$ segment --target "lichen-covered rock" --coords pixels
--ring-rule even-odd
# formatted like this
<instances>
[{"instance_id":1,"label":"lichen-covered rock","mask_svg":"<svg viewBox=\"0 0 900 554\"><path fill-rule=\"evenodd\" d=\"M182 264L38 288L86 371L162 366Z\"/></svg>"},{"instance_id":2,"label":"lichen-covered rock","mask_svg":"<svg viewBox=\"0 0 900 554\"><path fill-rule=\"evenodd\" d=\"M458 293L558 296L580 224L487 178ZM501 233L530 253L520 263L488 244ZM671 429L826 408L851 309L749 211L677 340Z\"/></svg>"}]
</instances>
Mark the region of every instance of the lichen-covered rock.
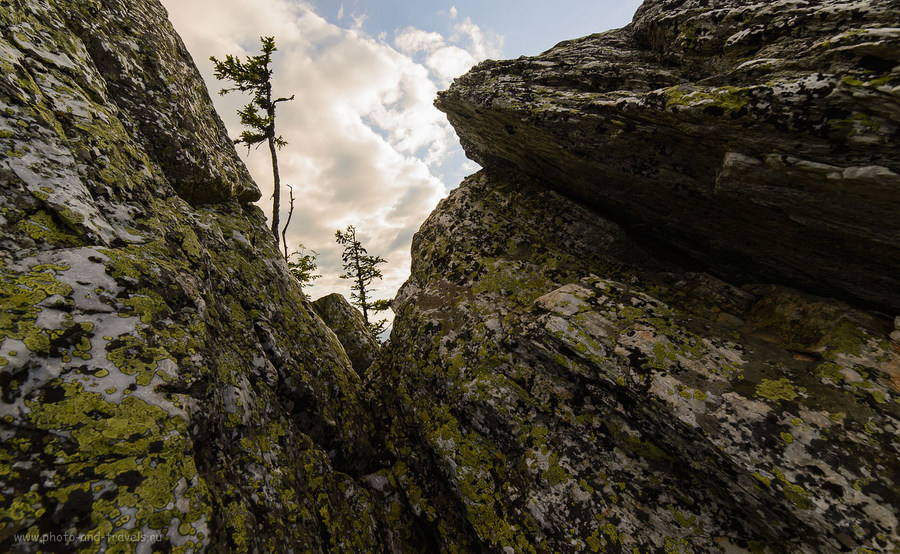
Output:
<instances>
[{"instance_id":1,"label":"lichen-covered rock","mask_svg":"<svg viewBox=\"0 0 900 554\"><path fill-rule=\"evenodd\" d=\"M417 514L435 523L442 549L502 552L900 552L900 347L891 317L900 306L900 169L895 153L900 121L900 46L894 1L765 2L648 0L625 29L561 44L538 57L479 64L436 101L454 125L469 156L485 167L442 202L414 238L412 276L397 296L392 340L374 370L386 444L399 459L393 472ZM877 312L810 293L834 295Z\"/></svg>"},{"instance_id":2,"label":"lichen-covered rock","mask_svg":"<svg viewBox=\"0 0 900 554\"><path fill-rule=\"evenodd\" d=\"M367 390L339 341L306 300L275 247L260 210L246 203L259 195L225 134L196 70L156 0L131 5L121 0L12 0L0 4L0 547L5 551L103 551L502 552L775 552L900 551L900 347L896 319L808 292L830 292L888 310L900 306L896 216L897 40L890 2L649 1L626 30L562 44L539 58L482 64L441 98L469 153L487 166L440 204L414 239L412 275L393 304L397 316L389 345L367 371Z\"/></svg>"},{"instance_id":3,"label":"lichen-covered rock","mask_svg":"<svg viewBox=\"0 0 900 554\"><path fill-rule=\"evenodd\" d=\"M686 271L639 244L591 210L532 184L477 175L470 178L436 209L414 239L413 275L395 299L396 323L386 354L376 365L388 444L401 461L393 470L417 514L434 521L446 550L513 552L597 551L686 552L734 551L825 552L849 550L894 551L900 547L898 520L900 460L900 347L888 339L892 321L840 303L769 284L737 288L706 274Z\"/></svg>"},{"instance_id":4,"label":"lichen-covered rock","mask_svg":"<svg viewBox=\"0 0 900 554\"><path fill-rule=\"evenodd\" d=\"M900 137L900 36L896 0L854 0L745 2L741 0L647 0L627 28L563 43L537 57L480 64L440 95L436 105L448 114L468 155L494 173L507 169L525 174L590 205L640 233L662 241L722 276L743 281L774 280L896 311L900 308L900 171L897 144Z\"/></svg>"},{"instance_id":5,"label":"lichen-covered rock","mask_svg":"<svg viewBox=\"0 0 900 554\"><path fill-rule=\"evenodd\" d=\"M338 293L332 293L316 300L312 304L315 311L335 334L343 347L354 369L358 375L363 375L376 359L380 349L378 344L366 325L362 314L351 305L344 296Z\"/></svg>"},{"instance_id":6,"label":"lichen-covered rock","mask_svg":"<svg viewBox=\"0 0 900 554\"><path fill-rule=\"evenodd\" d=\"M382 468L369 440L373 432L361 381L334 336L312 310L277 252L260 209L245 203L259 194L231 145L198 74L158 2L13 0L0 6L0 398L0 551L145 551L147 546L164 551L373 551L415 549L423 543L391 472Z\"/></svg>"}]
</instances>

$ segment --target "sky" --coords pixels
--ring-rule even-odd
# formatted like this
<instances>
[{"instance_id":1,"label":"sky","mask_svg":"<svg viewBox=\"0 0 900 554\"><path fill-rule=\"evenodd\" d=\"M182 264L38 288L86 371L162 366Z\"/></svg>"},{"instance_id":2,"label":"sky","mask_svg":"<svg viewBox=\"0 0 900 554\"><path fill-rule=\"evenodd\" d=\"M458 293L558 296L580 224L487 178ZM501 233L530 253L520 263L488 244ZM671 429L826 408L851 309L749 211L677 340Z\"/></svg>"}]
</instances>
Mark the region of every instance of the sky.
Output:
<instances>
[{"instance_id":1,"label":"sky","mask_svg":"<svg viewBox=\"0 0 900 554\"><path fill-rule=\"evenodd\" d=\"M273 59L274 94L280 97L296 96L294 101L277 105L276 128L288 143L278 154L282 185L282 224L286 218L289 201L287 185L292 186L296 204L287 237L292 251L301 243L318 253L320 279L304 290L314 299L336 291L350 298L350 282L341 278L341 247L334 242L335 231L352 224L370 254L385 257L384 280L374 283L374 298L392 298L409 275L411 238L438 202L479 166L465 157L447 117L432 106L437 93L479 61L538 54L561 41L627 25L640 2L636 0L572 0L553 2L530 0L225 0L161 0L210 89L215 105L233 139L242 131L236 111L250 100L238 92L219 97L218 92L226 83L215 81L211 57L258 55L261 36L274 36L278 50ZM238 149L262 192L261 207L271 217L273 182L268 148Z\"/></svg>"}]
</instances>

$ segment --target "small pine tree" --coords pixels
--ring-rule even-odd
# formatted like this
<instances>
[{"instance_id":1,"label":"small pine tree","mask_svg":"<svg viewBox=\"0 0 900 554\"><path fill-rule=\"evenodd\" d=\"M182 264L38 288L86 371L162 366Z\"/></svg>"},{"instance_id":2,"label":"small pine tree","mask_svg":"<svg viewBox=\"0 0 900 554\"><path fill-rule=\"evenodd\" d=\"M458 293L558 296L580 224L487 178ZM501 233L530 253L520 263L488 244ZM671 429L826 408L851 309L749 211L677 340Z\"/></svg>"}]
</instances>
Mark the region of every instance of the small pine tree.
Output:
<instances>
[{"instance_id":1,"label":"small pine tree","mask_svg":"<svg viewBox=\"0 0 900 554\"><path fill-rule=\"evenodd\" d=\"M375 313L386 310L390 307L389 300L371 300L371 294L376 290L369 287L374 279L382 279L382 273L377 266L387 261L379 256L371 256L357 238L355 226L350 225L344 232L337 230L335 234L336 242L344 247L342 258L345 272L339 277L352 280L352 286L351 301L361 310L366 324L374 336L378 337L385 329L387 320L370 321L370 313Z\"/></svg>"},{"instance_id":2,"label":"small pine tree","mask_svg":"<svg viewBox=\"0 0 900 554\"><path fill-rule=\"evenodd\" d=\"M288 268L291 274L295 277L302 288L317 279L322 277L322 275L313 273L318 269L316 260L319 253L313 250L309 250L309 253L303 253L307 250L301 242L297 251L293 252L288 256L287 261Z\"/></svg>"},{"instance_id":3,"label":"small pine tree","mask_svg":"<svg viewBox=\"0 0 900 554\"><path fill-rule=\"evenodd\" d=\"M248 56L245 62L236 57L228 54L223 62L213 56L209 59L214 62L214 74L217 79L231 81L235 86L219 90L221 96L233 91L250 92L253 98L244 108L238 111L242 124L249 128L242 131L240 138L234 140L235 144L246 144L248 149L254 145L258 146L264 142L268 142L272 162L274 183L272 231L277 247L279 243L280 189L280 178L276 151L288 143L275 132L275 124L276 104L292 100L295 97L273 99L271 79L273 72L269 67L272 60L272 55L276 50L274 37L260 37L262 45L262 54L254 56Z\"/></svg>"}]
</instances>

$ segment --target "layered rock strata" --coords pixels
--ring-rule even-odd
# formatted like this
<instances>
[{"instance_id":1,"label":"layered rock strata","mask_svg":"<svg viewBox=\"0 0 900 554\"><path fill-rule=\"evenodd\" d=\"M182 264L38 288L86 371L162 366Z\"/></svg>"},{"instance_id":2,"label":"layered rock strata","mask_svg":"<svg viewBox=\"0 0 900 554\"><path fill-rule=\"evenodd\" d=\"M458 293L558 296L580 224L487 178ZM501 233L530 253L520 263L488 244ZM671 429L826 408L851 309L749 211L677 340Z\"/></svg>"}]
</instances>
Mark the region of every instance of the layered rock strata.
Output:
<instances>
[{"instance_id":1,"label":"layered rock strata","mask_svg":"<svg viewBox=\"0 0 900 554\"><path fill-rule=\"evenodd\" d=\"M680 1L647 0L628 28L563 43L537 57L480 64L440 95L436 105L448 114L468 155L490 171L511 169L528 175L615 218L636 232L661 241L721 276L741 280L773 280L900 311L900 158L896 156L900 130L900 49L896 2L892 0L804 2Z\"/></svg>"},{"instance_id":2,"label":"layered rock strata","mask_svg":"<svg viewBox=\"0 0 900 554\"><path fill-rule=\"evenodd\" d=\"M413 274L395 301L396 322L387 353L376 365L389 422L386 442L402 462L394 468L416 511L438 526L445 549L467 544L465 551L528 552L578 551L705 552L730 551L819 552L898 549L898 432L900 428L900 345L890 340L891 320L832 300L773 285L737 286L665 261L590 209L530 183L478 174L471 177L438 207L414 239Z\"/></svg>"},{"instance_id":3,"label":"layered rock strata","mask_svg":"<svg viewBox=\"0 0 900 554\"><path fill-rule=\"evenodd\" d=\"M900 504L900 352L892 320L900 305L900 195L896 149L900 116L900 49L895 2L706 2L649 0L627 28L563 43L537 57L480 64L441 94L436 103L456 128L467 154L485 167L441 203L414 239L412 276L395 300L395 326L387 353L378 365L387 421L386 443L401 460L395 470L416 512L434 522L446 550L509 552L601 551L678 552L754 551L785 552L897 551L900 547L897 508Z\"/></svg>"}]
</instances>

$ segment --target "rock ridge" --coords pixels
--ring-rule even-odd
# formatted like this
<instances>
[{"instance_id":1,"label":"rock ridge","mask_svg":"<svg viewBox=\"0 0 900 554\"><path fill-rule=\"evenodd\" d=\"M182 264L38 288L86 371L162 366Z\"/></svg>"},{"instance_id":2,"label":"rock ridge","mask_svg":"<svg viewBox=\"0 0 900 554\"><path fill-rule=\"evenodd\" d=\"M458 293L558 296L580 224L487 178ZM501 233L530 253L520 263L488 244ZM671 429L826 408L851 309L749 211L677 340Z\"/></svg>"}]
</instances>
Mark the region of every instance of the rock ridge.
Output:
<instances>
[{"instance_id":1,"label":"rock ridge","mask_svg":"<svg viewBox=\"0 0 900 554\"><path fill-rule=\"evenodd\" d=\"M447 113L468 156L484 167L443 200L414 237L412 274L394 302L395 320L390 342L374 368L379 400L394 419L378 421L414 511L435 524L442 549L501 552L809 552L894 551L898 549L900 352L892 319L899 308L900 214L896 144L900 111L900 55L894 1L767 2L648 0L624 29L564 42L536 57L482 62L440 94L435 105Z\"/></svg>"},{"instance_id":2,"label":"rock ridge","mask_svg":"<svg viewBox=\"0 0 900 554\"><path fill-rule=\"evenodd\" d=\"M483 62L439 95L436 106L448 114L468 155L489 171L512 170L585 202L623 224L667 244L724 277L743 281L774 280L823 294L856 300L890 313L900 309L900 217L900 169L894 147L900 135L900 42L892 0L868 2L834 1L811 4L791 2L645 2L627 28L563 43L536 57Z\"/></svg>"}]
</instances>

